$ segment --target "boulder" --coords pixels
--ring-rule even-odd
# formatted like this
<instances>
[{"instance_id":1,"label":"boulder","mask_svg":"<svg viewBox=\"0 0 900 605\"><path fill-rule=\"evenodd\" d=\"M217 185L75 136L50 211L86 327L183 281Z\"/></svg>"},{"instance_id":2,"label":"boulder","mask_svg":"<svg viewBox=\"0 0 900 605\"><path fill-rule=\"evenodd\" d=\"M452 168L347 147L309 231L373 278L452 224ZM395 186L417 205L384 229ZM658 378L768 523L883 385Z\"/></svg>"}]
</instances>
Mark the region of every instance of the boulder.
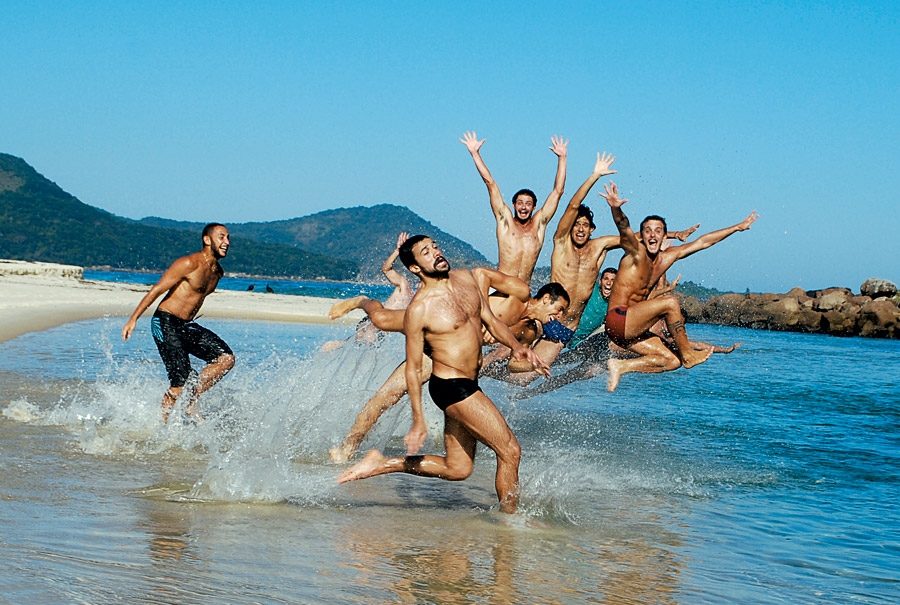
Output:
<instances>
[{"instance_id":1,"label":"boulder","mask_svg":"<svg viewBox=\"0 0 900 605\"><path fill-rule=\"evenodd\" d=\"M896 285L888 280L877 278L869 278L864 282L860 288L860 293L873 299L881 297L893 297L898 293L898 289Z\"/></svg>"},{"instance_id":2,"label":"boulder","mask_svg":"<svg viewBox=\"0 0 900 605\"><path fill-rule=\"evenodd\" d=\"M863 336L892 338L900 336L900 329L898 325L900 321L900 310L891 300L879 300L869 302L861 307L858 320L859 335Z\"/></svg>"},{"instance_id":3,"label":"boulder","mask_svg":"<svg viewBox=\"0 0 900 605\"><path fill-rule=\"evenodd\" d=\"M849 290L843 289L836 289L823 294L816 299L813 308L822 311L826 311L838 309L845 305L852 294Z\"/></svg>"}]
</instances>

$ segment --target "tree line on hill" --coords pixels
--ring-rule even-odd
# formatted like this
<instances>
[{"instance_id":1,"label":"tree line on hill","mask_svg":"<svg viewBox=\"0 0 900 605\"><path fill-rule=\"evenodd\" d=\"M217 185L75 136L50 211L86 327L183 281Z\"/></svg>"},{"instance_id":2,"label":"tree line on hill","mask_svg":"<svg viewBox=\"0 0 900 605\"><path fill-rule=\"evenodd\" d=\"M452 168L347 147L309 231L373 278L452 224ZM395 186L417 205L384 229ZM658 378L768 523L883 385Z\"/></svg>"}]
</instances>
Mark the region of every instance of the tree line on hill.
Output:
<instances>
[{"instance_id":1,"label":"tree line on hill","mask_svg":"<svg viewBox=\"0 0 900 605\"><path fill-rule=\"evenodd\" d=\"M0 152L0 258L49 262L127 270L164 271L176 257L197 251L201 245L200 234L203 224L157 218L127 219L83 203L43 176L21 158ZM303 279L354 280L368 281L379 275L381 264L395 247L397 234L402 231L427 233L437 238L459 268L489 264L482 254L466 243L445 233L406 208L383 204L372 207L340 208L304 217L272 222L228 224L232 237L232 245L223 267L230 273Z\"/></svg>"}]
</instances>

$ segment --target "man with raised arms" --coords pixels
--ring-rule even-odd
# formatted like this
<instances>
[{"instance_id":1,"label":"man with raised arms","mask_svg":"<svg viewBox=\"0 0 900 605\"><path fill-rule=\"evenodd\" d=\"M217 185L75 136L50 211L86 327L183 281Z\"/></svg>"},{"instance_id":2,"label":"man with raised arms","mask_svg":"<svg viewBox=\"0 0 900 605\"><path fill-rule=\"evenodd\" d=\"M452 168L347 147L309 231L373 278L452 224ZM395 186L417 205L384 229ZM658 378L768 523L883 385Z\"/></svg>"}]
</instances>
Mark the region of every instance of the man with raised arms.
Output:
<instances>
[{"instance_id":1,"label":"man with raised arms","mask_svg":"<svg viewBox=\"0 0 900 605\"><path fill-rule=\"evenodd\" d=\"M162 400L163 421L166 421L193 370L188 355L193 355L208 363L201 372L192 391L187 411L192 417L199 418L196 402L199 396L214 385L232 369L235 359L232 351L224 341L211 331L193 322L207 296L213 292L224 272L218 261L227 255L230 243L228 229L223 225L211 222L202 231L203 250L176 260L142 299L122 330L123 341L127 341L133 332L139 318L159 296L166 292L151 321L151 331L168 374L170 385Z\"/></svg>"},{"instance_id":2,"label":"man with raised arms","mask_svg":"<svg viewBox=\"0 0 900 605\"><path fill-rule=\"evenodd\" d=\"M493 314L510 329L517 341L524 346L531 348L542 332L542 326L561 315L569 305L569 297L561 285L553 283L544 285L532 298L528 286L519 279L488 268L474 268L472 273ZM406 366L404 361L394 371L385 382L363 407L343 442L329 451L333 463L343 463L350 459L362 441L372 429L382 414L395 405L407 393ZM404 311L386 309L380 302L363 297L356 297L349 306L344 300L332 307L330 315L333 319L353 309L359 308L366 311L375 326L382 330L399 332L403 330ZM500 344L483 360L483 369L487 372L487 364L508 360L511 350ZM432 372L431 358L424 354L421 375L424 382L428 380ZM484 331L484 344L497 344L491 337L489 332ZM491 289L495 290L494 295L488 295Z\"/></svg>"},{"instance_id":3,"label":"man with raised arms","mask_svg":"<svg viewBox=\"0 0 900 605\"><path fill-rule=\"evenodd\" d=\"M512 210L504 203L500 189L479 153L486 139L478 140L475 132L466 132L460 140L467 147L488 190L491 207L495 217L499 260L497 269L508 275L514 276L529 284L543 244L547 227L556 211L563 192L566 178L567 141L557 136L552 137L550 150L558 156L558 164L554 186L542 207L535 212L537 201L535 193L528 189L519 190L512 198Z\"/></svg>"},{"instance_id":4,"label":"man with raised arms","mask_svg":"<svg viewBox=\"0 0 900 605\"><path fill-rule=\"evenodd\" d=\"M706 234L687 244L661 249L666 236L666 223L662 217L650 215L641 222L639 235L634 233L621 207L628 201L619 197L616 184L608 183L602 196L607 200L620 235L620 240L624 253L610 299L606 322L606 334L615 344L639 356L631 359L609 359L608 364L609 373L607 387L610 392L615 390L622 375L631 372L653 373L676 369L681 366L690 368L706 361L713 352L711 348L695 350L688 339L678 299L669 295L650 299L650 291L674 262L711 246L736 232L747 230L758 217L755 211L739 224ZM660 318L665 319L667 330L671 334L677 353L672 353L659 337L648 332Z\"/></svg>"},{"instance_id":5,"label":"man with raised arms","mask_svg":"<svg viewBox=\"0 0 900 605\"><path fill-rule=\"evenodd\" d=\"M469 271L452 270L435 243L425 236L413 236L401 248L400 257L405 266L422 280L422 285L407 310L404 322L406 341L406 375L414 423L404 440L408 455L404 457L386 458L376 450L372 450L358 463L339 476L340 483L388 473L400 472L449 480L464 480L473 471L477 440L494 451L497 459L495 487L502 512L515 513L519 496L518 469L521 452L515 436L499 411L478 386L477 377L481 362L482 328L486 328L498 341L512 349L514 357L526 359L542 372L549 374L547 367L534 353L517 342L508 328L493 315L475 279ZM429 385L430 396L444 413L445 456L416 455L423 444L427 433L422 407L422 360L427 343L433 362L433 371Z\"/></svg>"}]
</instances>

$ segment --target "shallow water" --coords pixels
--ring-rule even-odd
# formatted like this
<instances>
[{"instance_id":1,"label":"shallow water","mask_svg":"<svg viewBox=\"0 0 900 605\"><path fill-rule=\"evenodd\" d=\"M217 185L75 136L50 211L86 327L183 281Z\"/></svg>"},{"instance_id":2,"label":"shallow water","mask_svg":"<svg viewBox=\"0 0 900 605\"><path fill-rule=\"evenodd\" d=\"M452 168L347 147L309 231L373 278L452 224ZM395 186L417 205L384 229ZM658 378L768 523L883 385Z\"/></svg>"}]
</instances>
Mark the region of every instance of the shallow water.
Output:
<instances>
[{"instance_id":1,"label":"shallow water","mask_svg":"<svg viewBox=\"0 0 900 605\"><path fill-rule=\"evenodd\" d=\"M239 361L234 371L201 399L206 422L160 424L159 401L167 383L145 321L127 345L119 341L119 319L76 323L0 344L0 602L79 602L228 603L364 602L885 603L900 601L900 435L899 342L689 326L691 336L720 344L742 341L744 346L690 371L625 376L615 394L605 392L605 376L527 400L512 401L513 388L487 379L481 384L502 410L522 443L522 514L510 518L496 511L491 452L480 449L472 478L452 484L397 474L339 486L327 450L339 441L363 403L402 358L402 341L393 335L378 348L350 345L328 354L316 351L325 340L350 336L347 328L200 319L232 345ZM400 454L409 416L405 399L383 419L364 445ZM425 447L439 452L439 414L426 404L434 436Z\"/></svg>"}]
</instances>

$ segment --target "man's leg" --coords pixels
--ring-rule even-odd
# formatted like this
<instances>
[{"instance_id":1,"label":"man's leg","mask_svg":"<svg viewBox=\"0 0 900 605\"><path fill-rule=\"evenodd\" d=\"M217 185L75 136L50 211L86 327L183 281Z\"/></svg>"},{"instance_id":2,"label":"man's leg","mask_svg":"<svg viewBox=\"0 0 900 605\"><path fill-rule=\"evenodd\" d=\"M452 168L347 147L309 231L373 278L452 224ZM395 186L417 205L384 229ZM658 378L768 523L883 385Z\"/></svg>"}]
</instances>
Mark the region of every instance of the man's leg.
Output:
<instances>
[{"instance_id":1,"label":"man's leg","mask_svg":"<svg viewBox=\"0 0 900 605\"><path fill-rule=\"evenodd\" d=\"M329 312L329 317L334 320L356 309L362 309L376 327L384 331L395 332L402 332L405 309L387 309L378 301L370 299L364 296L359 296L354 298L341 301L333 305Z\"/></svg>"},{"instance_id":2,"label":"man's leg","mask_svg":"<svg viewBox=\"0 0 900 605\"><path fill-rule=\"evenodd\" d=\"M684 320L677 297L665 296L659 298L642 301L628 307L625 326L625 338L629 340L639 338L651 329L660 318L666 320L667 330L672 336L678 351L678 355L684 368L690 368L708 360L712 352L709 348L698 351L692 348L688 339L684 325Z\"/></svg>"},{"instance_id":3,"label":"man's leg","mask_svg":"<svg viewBox=\"0 0 900 605\"><path fill-rule=\"evenodd\" d=\"M200 372L196 387L192 392L190 401L186 409L186 413L190 416L195 418L199 418L199 411L196 404L200 395L208 390L216 384L234 367L235 361L234 355L230 354L223 354L205 366Z\"/></svg>"},{"instance_id":4,"label":"man's leg","mask_svg":"<svg viewBox=\"0 0 900 605\"><path fill-rule=\"evenodd\" d=\"M371 450L364 459L340 475L338 479L340 483L396 472L402 472L427 477L434 477L452 481L462 480L470 476L474 466L476 439L491 448L497 455L497 471L495 477L495 485L502 512L515 513L519 495L518 470L521 453L518 442L500 412L483 392L479 391L464 400L449 406L445 412L445 425L444 434L446 454L442 456L429 455L386 458L376 450Z\"/></svg>"},{"instance_id":5,"label":"man's leg","mask_svg":"<svg viewBox=\"0 0 900 605\"><path fill-rule=\"evenodd\" d=\"M640 356L639 357L626 359L610 358L607 363L609 375L607 381L607 388L609 392L615 391L622 375L632 372L655 373L674 370L681 366L681 360L669 349L665 345L659 337L654 336L632 343L627 350Z\"/></svg>"},{"instance_id":6,"label":"man's leg","mask_svg":"<svg viewBox=\"0 0 900 605\"><path fill-rule=\"evenodd\" d=\"M393 372L387 380L371 399L363 406L348 434L340 445L330 449L331 460L335 463L343 463L349 460L365 437L371 430L381 415L396 404L408 392L405 374L406 362L404 361ZM426 382L431 373L432 362L429 357L423 356L422 370Z\"/></svg>"}]
</instances>

